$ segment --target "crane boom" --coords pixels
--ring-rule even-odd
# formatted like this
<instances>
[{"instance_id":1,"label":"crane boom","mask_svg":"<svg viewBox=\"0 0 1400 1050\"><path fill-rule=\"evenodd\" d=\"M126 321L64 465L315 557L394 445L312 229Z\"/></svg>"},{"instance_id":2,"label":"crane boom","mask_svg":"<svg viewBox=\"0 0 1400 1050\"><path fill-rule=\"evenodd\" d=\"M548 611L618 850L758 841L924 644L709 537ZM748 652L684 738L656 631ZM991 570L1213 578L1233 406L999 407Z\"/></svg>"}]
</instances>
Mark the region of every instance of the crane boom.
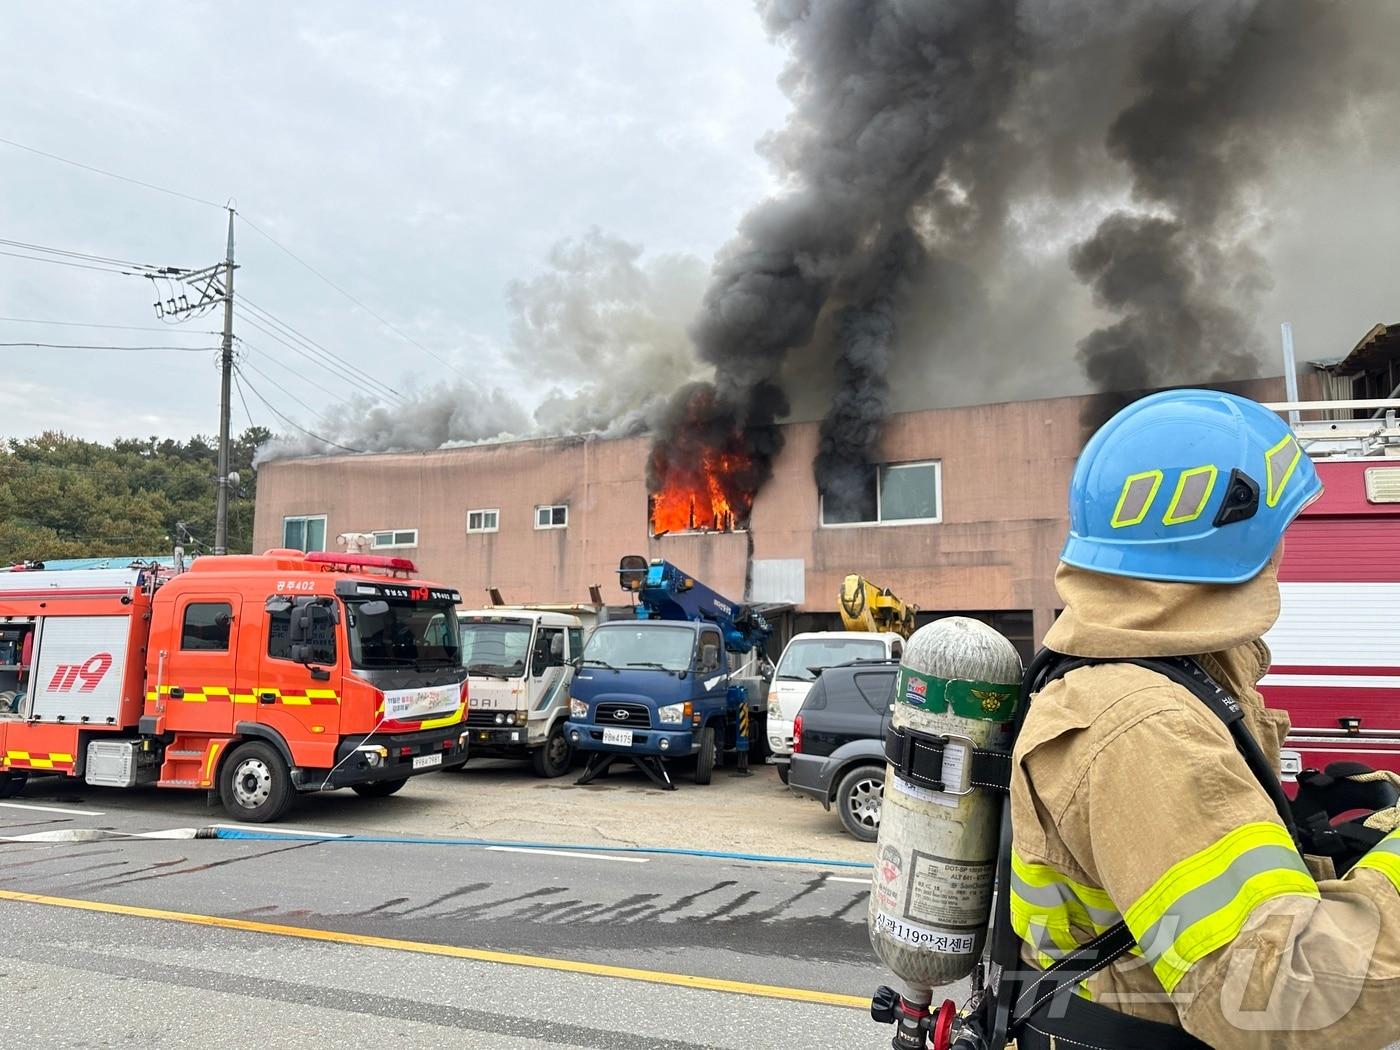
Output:
<instances>
[{"instance_id":1,"label":"crane boom","mask_svg":"<svg viewBox=\"0 0 1400 1050\"><path fill-rule=\"evenodd\" d=\"M621 588L638 596L637 619L652 620L703 620L714 624L720 629L726 650L735 653L746 653L763 645L773 630L763 616L749 606L731 600L688 575L667 560L655 559L649 563L643 556L634 555L621 558L618 571Z\"/></svg>"},{"instance_id":2,"label":"crane boom","mask_svg":"<svg viewBox=\"0 0 1400 1050\"><path fill-rule=\"evenodd\" d=\"M853 573L846 576L840 591L838 604L845 631L894 632L907 639L914 631L917 606L902 600L888 589L880 587L860 574Z\"/></svg>"}]
</instances>

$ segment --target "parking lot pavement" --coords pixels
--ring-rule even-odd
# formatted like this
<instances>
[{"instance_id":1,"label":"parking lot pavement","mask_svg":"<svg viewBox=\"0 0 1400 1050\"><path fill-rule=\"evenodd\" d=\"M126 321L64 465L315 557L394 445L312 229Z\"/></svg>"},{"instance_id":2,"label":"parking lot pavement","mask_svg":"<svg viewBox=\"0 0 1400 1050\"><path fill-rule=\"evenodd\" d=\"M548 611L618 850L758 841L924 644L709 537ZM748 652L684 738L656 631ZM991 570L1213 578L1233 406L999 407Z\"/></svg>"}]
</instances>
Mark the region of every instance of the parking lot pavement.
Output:
<instances>
[{"instance_id":1,"label":"parking lot pavement","mask_svg":"<svg viewBox=\"0 0 1400 1050\"><path fill-rule=\"evenodd\" d=\"M605 777L583 787L574 784L578 771L554 780L538 779L525 764L499 760L472 760L462 772L429 774L412 779L400 793L387 799L365 799L347 791L301 797L284 823L330 831L468 837L548 843L687 848L872 862L875 847L845 834L836 815L783 786L772 766L755 766L749 778L731 778L732 767L718 769L710 786L693 785L682 762L675 770L676 791L662 791L638 772L617 767ZM63 778L35 778L13 802L118 812L145 812L174 823L211 823L227 819L216 802L211 803L204 793L149 789L126 790L95 788Z\"/></svg>"}]
</instances>

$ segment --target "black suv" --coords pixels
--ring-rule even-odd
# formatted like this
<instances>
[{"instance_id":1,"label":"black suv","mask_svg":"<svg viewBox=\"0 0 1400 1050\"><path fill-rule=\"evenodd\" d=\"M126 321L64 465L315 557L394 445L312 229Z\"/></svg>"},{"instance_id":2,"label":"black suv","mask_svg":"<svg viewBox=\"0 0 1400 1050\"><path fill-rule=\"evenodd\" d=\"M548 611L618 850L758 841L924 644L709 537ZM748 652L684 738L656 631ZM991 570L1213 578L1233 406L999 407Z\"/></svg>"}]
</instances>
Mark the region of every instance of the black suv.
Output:
<instances>
[{"instance_id":1,"label":"black suv","mask_svg":"<svg viewBox=\"0 0 1400 1050\"><path fill-rule=\"evenodd\" d=\"M822 670L800 709L794 727L794 742L788 784L792 790L814 797L829 810L834 802L845 830L860 840L874 841L878 834L881 798L885 774L883 742L893 708L893 696L899 665L897 661L859 661Z\"/></svg>"}]
</instances>

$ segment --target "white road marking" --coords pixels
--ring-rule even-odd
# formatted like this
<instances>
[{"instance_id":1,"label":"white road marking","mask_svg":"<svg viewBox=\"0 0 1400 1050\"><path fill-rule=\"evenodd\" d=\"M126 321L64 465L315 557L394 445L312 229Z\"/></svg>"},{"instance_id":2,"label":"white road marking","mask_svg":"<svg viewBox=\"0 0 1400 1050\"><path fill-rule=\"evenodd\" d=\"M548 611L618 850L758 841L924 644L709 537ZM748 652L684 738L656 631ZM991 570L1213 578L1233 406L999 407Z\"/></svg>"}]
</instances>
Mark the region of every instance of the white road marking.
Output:
<instances>
[{"instance_id":1,"label":"white road marking","mask_svg":"<svg viewBox=\"0 0 1400 1050\"><path fill-rule=\"evenodd\" d=\"M870 883L870 878L855 878L836 876L828 876L826 881L833 882L840 882L864 885L868 886Z\"/></svg>"},{"instance_id":2,"label":"white road marking","mask_svg":"<svg viewBox=\"0 0 1400 1050\"><path fill-rule=\"evenodd\" d=\"M0 807L24 810L58 813L79 816L101 816L106 814L102 811L95 811L65 807L50 807L38 805L7 802L0 802Z\"/></svg>"},{"instance_id":3,"label":"white road marking","mask_svg":"<svg viewBox=\"0 0 1400 1050\"><path fill-rule=\"evenodd\" d=\"M546 855L569 858L579 858L628 863L644 864L648 862L648 858L642 858L592 853L568 850L557 850L522 847L500 846L487 846L487 851Z\"/></svg>"},{"instance_id":4,"label":"white road marking","mask_svg":"<svg viewBox=\"0 0 1400 1050\"><path fill-rule=\"evenodd\" d=\"M351 838L351 834L341 833L331 833L305 829L292 828L283 826L270 827L244 824L228 823L213 824L211 827L256 833L260 836L264 834L279 834L314 837L328 839L342 839Z\"/></svg>"}]
</instances>

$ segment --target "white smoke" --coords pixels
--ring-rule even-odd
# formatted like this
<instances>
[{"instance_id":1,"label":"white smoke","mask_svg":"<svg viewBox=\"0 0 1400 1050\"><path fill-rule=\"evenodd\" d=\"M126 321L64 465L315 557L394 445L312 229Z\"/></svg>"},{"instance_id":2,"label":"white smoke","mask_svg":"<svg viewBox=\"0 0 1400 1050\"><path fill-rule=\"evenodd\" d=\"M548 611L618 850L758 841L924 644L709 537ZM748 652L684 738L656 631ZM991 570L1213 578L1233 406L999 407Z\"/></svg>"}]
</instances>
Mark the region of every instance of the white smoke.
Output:
<instances>
[{"instance_id":1,"label":"white smoke","mask_svg":"<svg viewBox=\"0 0 1400 1050\"><path fill-rule=\"evenodd\" d=\"M596 432L610 437L647 430L653 415L677 387L695 377L698 368L685 328L697 308L706 279L705 265L690 255L663 255L643 260L643 247L593 229L581 237L562 240L550 250L542 273L510 284L505 293L511 320L511 351L524 397L466 380L409 391L405 403L386 403L361 394L324 411L323 417L298 421L306 430L279 435L260 450L256 462L289 457L438 449L527 437Z\"/></svg>"}]
</instances>

